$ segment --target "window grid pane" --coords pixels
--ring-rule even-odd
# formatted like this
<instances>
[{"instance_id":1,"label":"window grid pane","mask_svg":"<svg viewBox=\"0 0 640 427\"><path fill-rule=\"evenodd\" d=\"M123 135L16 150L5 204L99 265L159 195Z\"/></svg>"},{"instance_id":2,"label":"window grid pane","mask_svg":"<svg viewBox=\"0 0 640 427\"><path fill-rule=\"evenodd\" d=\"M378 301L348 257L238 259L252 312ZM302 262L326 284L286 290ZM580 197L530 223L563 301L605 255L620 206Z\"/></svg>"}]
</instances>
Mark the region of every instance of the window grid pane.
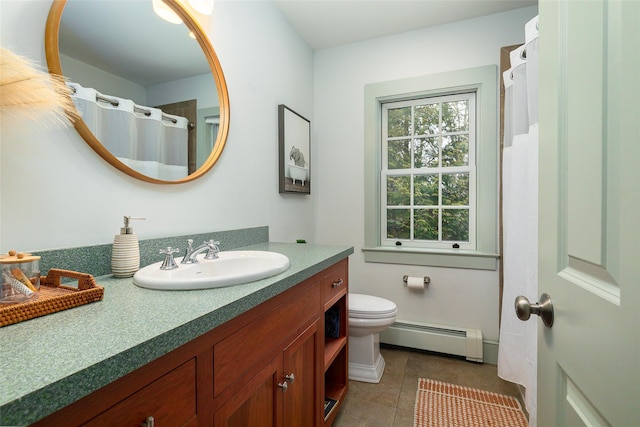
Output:
<instances>
[{"instance_id":1,"label":"window grid pane","mask_svg":"<svg viewBox=\"0 0 640 427\"><path fill-rule=\"evenodd\" d=\"M439 209L416 209L414 212L414 239L421 240L439 240Z\"/></svg>"},{"instance_id":2,"label":"window grid pane","mask_svg":"<svg viewBox=\"0 0 640 427\"><path fill-rule=\"evenodd\" d=\"M387 206L411 206L411 176L387 176Z\"/></svg>"},{"instance_id":3,"label":"window grid pane","mask_svg":"<svg viewBox=\"0 0 640 427\"><path fill-rule=\"evenodd\" d=\"M439 174L431 174L427 175L414 175L414 199L413 204L417 206L439 206L439 197L440 179Z\"/></svg>"},{"instance_id":4,"label":"window grid pane","mask_svg":"<svg viewBox=\"0 0 640 427\"><path fill-rule=\"evenodd\" d=\"M426 137L424 138L417 138L413 140L414 168L424 168L426 167L431 168L438 167L440 163L440 150L438 137Z\"/></svg>"},{"instance_id":5,"label":"window grid pane","mask_svg":"<svg viewBox=\"0 0 640 427\"><path fill-rule=\"evenodd\" d=\"M409 169L411 166L411 154L410 150L411 146L411 141L408 139L402 139L398 140L391 140L388 142L387 159L387 169Z\"/></svg>"},{"instance_id":6,"label":"window grid pane","mask_svg":"<svg viewBox=\"0 0 640 427\"><path fill-rule=\"evenodd\" d=\"M456 135L447 135L442 137L442 165L446 167L449 166L467 166L469 163L469 138L468 134L460 134Z\"/></svg>"},{"instance_id":7,"label":"window grid pane","mask_svg":"<svg viewBox=\"0 0 640 427\"><path fill-rule=\"evenodd\" d=\"M388 110L388 137L394 137L409 136L411 133L411 107L405 107L401 108L396 108Z\"/></svg>"},{"instance_id":8,"label":"window grid pane","mask_svg":"<svg viewBox=\"0 0 640 427\"><path fill-rule=\"evenodd\" d=\"M411 218L410 220L411 212L409 209L387 209L387 238L394 239L409 239L411 231Z\"/></svg>"},{"instance_id":9,"label":"window grid pane","mask_svg":"<svg viewBox=\"0 0 640 427\"><path fill-rule=\"evenodd\" d=\"M442 129L443 133L457 132L469 130L469 103L468 99L463 101L442 102L442 114L443 118L442 125Z\"/></svg>"},{"instance_id":10,"label":"window grid pane","mask_svg":"<svg viewBox=\"0 0 640 427\"><path fill-rule=\"evenodd\" d=\"M446 241L468 241L469 237L469 213L468 209L442 209L442 239Z\"/></svg>"},{"instance_id":11,"label":"window grid pane","mask_svg":"<svg viewBox=\"0 0 640 427\"><path fill-rule=\"evenodd\" d=\"M442 196L442 205L447 206L469 206L469 173L456 173L454 174L443 174L441 178L442 186L441 184Z\"/></svg>"}]
</instances>

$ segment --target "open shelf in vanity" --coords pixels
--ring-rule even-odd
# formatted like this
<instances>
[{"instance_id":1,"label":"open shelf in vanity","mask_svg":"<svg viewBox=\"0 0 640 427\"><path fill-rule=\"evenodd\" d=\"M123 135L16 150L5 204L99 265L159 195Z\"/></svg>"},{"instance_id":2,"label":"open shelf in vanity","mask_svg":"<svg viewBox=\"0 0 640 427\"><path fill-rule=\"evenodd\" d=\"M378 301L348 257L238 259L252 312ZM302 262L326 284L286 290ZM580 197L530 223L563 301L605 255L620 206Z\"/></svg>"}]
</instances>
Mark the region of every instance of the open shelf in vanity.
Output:
<instances>
[{"instance_id":1,"label":"open shelf in vanity","mask_svg":"<svg viewBox=\"0 0 640 427\"><path fill-rule=\"evenodd\" d=\"M348 268L348 262L340 262L322 278L322 282L325 320L324 337L324 378L325 412L324 418L325 426L331 426L348 388Z\"/></svg>"}]
</instances>

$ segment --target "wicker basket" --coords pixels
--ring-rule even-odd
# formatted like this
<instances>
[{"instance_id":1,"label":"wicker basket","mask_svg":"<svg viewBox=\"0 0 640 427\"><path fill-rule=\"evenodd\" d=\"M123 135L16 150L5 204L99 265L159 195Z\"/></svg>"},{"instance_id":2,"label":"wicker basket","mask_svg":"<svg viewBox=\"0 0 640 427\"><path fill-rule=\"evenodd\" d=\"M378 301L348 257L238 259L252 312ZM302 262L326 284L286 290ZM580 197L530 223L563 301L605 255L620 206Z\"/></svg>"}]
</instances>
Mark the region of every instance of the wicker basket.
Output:
<instances>
[{"instance_id":1,"label":"wicker basket","mask_svg":"<svg viewBox=\"0 0 640 427\"><path fill-rule=\"evenodd\" d=\"M8 304L0 309L0 327L9 325L93 302L103 300L104 288L97 285L92 275L68 270L51 269L46 276L41 276L41 285L37 299L14 304ZM63 285L61 283L61 277L66 277L79 280L77 288Z\"/></svg>"}]
</instances>

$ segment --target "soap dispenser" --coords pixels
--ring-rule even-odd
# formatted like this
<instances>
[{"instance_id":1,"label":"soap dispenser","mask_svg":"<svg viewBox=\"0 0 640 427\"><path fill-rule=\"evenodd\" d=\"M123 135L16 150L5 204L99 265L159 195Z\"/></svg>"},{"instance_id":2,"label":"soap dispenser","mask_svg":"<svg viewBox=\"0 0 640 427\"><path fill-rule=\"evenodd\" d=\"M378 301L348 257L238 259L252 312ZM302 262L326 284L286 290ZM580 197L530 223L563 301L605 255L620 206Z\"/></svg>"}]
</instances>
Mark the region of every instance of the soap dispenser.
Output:
<instances>
[{"instance_id":1,"label":"soap dispenser","mask_svg":"<svg viewBox=\"0 0 640 427\"><path fill-rule=\"evenodd\" d=\"M113 242L111 258L111 269L114 277L123 278L132 277L140 266L140 253L137 235L133 233L133 228L129 225L130 220L144 220L145 218L132 217L128 216L124 216L124 226L120 229L120 234L116 234Z\"/></svg>"}]
</instances>

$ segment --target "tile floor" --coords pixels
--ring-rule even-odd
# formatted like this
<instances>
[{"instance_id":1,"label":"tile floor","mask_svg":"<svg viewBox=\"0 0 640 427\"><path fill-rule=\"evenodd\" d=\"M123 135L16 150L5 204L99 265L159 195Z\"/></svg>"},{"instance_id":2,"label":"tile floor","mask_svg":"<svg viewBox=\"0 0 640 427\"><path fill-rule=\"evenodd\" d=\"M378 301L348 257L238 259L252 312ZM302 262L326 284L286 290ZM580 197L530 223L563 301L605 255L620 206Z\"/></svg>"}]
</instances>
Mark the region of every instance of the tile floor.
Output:
<instances>
[{"instance_id":1,"label":"tile floor","mask_svg":"<svg viewBox=\"0 0 640 427\"><path fill-rule=\"evenodd\" d=\"M423 352L383 346L380 350L386 362L386 368L380 383L376 384L350 381L347 395L334 422L333 427L413 427L413 415L418 378L422 377L514 396L521 400L517 386L498 377L496 365L472 363L461 359Z\"/></svg>"}]
</instances>

